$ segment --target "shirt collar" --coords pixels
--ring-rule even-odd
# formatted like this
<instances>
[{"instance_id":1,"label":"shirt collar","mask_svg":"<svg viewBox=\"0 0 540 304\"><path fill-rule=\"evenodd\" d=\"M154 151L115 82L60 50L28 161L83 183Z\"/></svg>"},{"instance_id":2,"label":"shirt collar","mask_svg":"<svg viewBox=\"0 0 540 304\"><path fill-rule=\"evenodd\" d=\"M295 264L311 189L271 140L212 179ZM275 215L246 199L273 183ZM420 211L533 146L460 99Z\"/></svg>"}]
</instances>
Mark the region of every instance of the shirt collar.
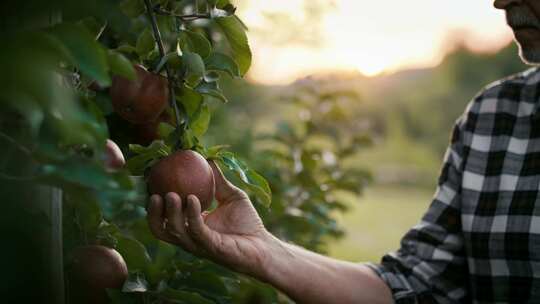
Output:
<instances>
[{"instance_id":1,"label":"shirt collar","mask_svg":"<svg viewBox=\"0 0 540 304\"><path fill-rule=\"evenodd\" d=\"M525 94L521 97L526 100L534 100L534 105L532 115L536 118L540 118L540 67L535 67L526 72L526 77L525 82L526 90L522 93Z\"/></svg>"}]
</instances>

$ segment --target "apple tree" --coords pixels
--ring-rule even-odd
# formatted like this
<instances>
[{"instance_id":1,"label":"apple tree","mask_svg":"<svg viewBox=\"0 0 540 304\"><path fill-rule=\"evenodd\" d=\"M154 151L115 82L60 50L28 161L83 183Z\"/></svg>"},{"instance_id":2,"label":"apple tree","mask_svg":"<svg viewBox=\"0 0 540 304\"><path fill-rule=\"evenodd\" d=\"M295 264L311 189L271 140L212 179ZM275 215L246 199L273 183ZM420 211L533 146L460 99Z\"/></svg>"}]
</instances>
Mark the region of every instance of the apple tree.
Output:
<instances>
[{"instance_id":1,"label":"apple tree","mask_svg":"<svg viewBox=\"0 0 540 304\"><path fill-rule=\"evenodd\" d=\"M332 195L339 190L360 192L358 181L369 179L365 171L344 169L338 160L354 152L364 139L341 136L338 129L342 124L324 124L329 121L345 121L339 111L340 93L313 96L318 105L305 104L303 98L289 97L308 118L297 122L283 122L277 133L266 136L253 144L262 147L263 140L271 144L256 157L238 157L224 144L206 146L204 137L211 123L212 109L226 106L227 98L220 88L222 78L242 78L251 65L251 53L246 34L247 27L235 14L236 7L228 0L174 0L10 1L0 3L0 36L4 43L0 51L0 78L3 88L0 92L0 139L1 143L0 174L6 214L15 214L1 220L6 235L13 236L16 252L23 252L36 261L32 267L39 268L49 261L40 262L30 253L36 246L27 245L35 228L61 225L62 250L55 259L64 260L66 303L98 302L127 303L275 303L288 301L272 288L156 239L151 235L145 219L148 194L161 191L148 182L153 169L165 160L187 151L197 157L214 161L249 194L270 230L283 238L313 249L322 250L326 237L337 237L342 233L332 213L346 206ZM35 210L44 189L54 189L62 214L61 220ZM80 297L72 276L78 269L98 275L82 287L87 294L99 294L99 298ZM117 143L127 162L109 158L118 147L111 144L110 139ZM105 261L111 261L121 273L106 273L112 269ZM323 137L325 145L312 144ZM115 284L107 283L112 276ZM180 169L171 164L170 170Z\"/></svg>"}]
</instances>

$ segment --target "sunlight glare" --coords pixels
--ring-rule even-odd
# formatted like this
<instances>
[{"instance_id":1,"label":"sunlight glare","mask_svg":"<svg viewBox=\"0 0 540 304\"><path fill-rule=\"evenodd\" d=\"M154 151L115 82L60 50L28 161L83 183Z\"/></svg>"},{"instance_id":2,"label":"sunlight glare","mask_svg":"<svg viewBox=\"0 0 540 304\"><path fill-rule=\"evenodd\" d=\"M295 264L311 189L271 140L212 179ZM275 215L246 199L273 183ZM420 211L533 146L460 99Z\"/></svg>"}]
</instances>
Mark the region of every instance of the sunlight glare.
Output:
<instances>
[{"instance_id":1,"label":"sunlight glare","mask_svg":"<svg viewBox=\"0 0 540 304\"><path fill-rule=\"evenodd\" d=\"M421 68L437 65L446 53L456 44L456 40L461 41L475 51L493 51L507 44L512 36L504 21L504 14L494 9L490 1L457 0L444 2L428 0L397 1L393 0L334 0L335 8L326 10L318 24L307 24L298 29L290 28L290 24L268 23L264 16L269 12L280 12L289 16L291 21L301 25L305 18L302 8L305 0L274 1L270 6L266 0L244 0L240 6L240 15L252 30L248 32L254 55L252 68L248 76L252 81L271 84L284 84L311 73L340 70L347 71L356 69L364 75L371 76L384 72L390 72L408 68ZM303 45L294 41L277 43L256 29L270 26L271 33L280 37L295 34L301 35L308 26L321 30L317 33L320 37L319 46Z\"/></svg>"}]
</instances>

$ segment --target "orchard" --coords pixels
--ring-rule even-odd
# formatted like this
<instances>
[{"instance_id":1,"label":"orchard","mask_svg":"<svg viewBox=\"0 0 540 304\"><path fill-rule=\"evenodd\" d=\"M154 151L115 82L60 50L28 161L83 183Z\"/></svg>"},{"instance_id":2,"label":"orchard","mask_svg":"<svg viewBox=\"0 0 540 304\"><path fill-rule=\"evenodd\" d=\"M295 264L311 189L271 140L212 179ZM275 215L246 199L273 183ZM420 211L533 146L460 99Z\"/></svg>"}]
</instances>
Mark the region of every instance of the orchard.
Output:
<instances>
[{"instance_id":1,"label":"orchard","mask_svg":"<svg viewBox=\"0 0 540 304\"><path fill-rule=\"evenodd\" d=\"M335 192L344 191L359 194L370 177L364 170L345 168L340 161L370 143L369 137L359 132L352 136L343 135L354 126L344 103L351 93L322 88L316 81L298 85L296 93L284 97L304 118L299 121L283 121L274 133L262 135L248 143L245 153L234 154L230 141L208 146L205 138L213 123L212 114L217 110L229 115L219 121L221 132L235 132L234 111L222 110L231 104L219 85L224 81L242 78L249 70L252 57L246 32L248 28L236 14L236 6L227 0L119 0L67 1L10 1L0 4L2 46L0 50L0 103L0 139L1 143L0 174L4 204L2 220L4 274L7 303L180 303L289 303L288 299L272 288L251 278L238 274L153 237L146 222L146 209L150 195L177 192L183 200L190 194L198 195L204 212L216 209L214 175L210 164L214 163L250 196L267 227L280 238L319 251L324 251L327 241L343 234L335 219L336 213L347 209ZM213 138L228 138L223 134L212 134ZM28 278L23 284L14 278Z\"/></svg>"}]
</instances>

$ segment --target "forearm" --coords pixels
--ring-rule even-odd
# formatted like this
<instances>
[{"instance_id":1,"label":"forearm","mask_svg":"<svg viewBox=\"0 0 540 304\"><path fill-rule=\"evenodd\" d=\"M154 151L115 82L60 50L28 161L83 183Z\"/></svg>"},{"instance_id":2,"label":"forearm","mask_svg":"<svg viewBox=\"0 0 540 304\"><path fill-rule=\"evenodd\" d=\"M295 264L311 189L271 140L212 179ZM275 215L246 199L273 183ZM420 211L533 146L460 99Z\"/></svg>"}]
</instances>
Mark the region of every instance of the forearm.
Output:
<instances>
[{"instance_id":1,"label":"forearm","mask_svg":"<svg viewBox=\"0 0 540 304\"><path fill-rule=\"evenodd\" d=\"M341 304L354 303L368 303L372 304L381 303L392 303L392 297L388 286L370 269L364 265L336 260L308 251L299 247L276 240L269 253L268 261L264 266L266 270L261 279L271 284L285 293L298 303L308 303L312 304L323 303L328 304L337 303Z\"/></svg>"}]
</instances>

